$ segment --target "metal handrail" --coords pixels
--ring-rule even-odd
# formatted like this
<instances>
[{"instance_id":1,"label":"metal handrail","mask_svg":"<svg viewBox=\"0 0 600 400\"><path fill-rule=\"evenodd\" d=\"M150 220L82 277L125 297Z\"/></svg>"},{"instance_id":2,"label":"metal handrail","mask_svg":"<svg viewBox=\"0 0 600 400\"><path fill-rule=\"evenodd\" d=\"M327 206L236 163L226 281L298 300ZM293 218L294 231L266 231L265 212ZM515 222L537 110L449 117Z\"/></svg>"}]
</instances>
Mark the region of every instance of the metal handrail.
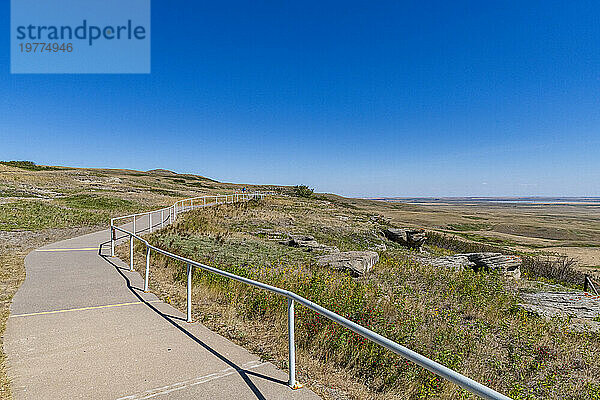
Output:
<instances>
[{"instance_id":1,"label":"metal handrail","mask_svg":"<svg viewBox=\"0 0 600 400\"><path fill-rule=\"evenodd\" d=\"M229 196L233 196L231 202L263 198L274 193L243 193L231 195L203 196L178 201L173 206L154 211L115 218L111 220L111 242L112 256L114 257L115 230L130 236L130 270L133 270L133 239L138 240L146 246L146 267L144 283L144 292L148 291L150 268L150 252L152 251L187 264L187 322L192 322L191 310L192 268L194 266L221 276L272 292L287 298L288 320L289 386L294 389L301 387L295 378L294 302L297 302L312 310L349 329L365 338L386 348L417 364L433 373L446 379L456 384L464 389L485 399L498 400L511 400L510 398L455 371L399 344L311 301L290 291L273 286L212 267L153 246L134 232L130 232L114 225L114 221L127 218L133 218L135 231L135 217L168 210L176 216L178 207L180 212L194 209L193 200L204 198L203 204L195 207L203 207L219 203L219 197L224 197L227 203ZM215 203L206 204L206 197L215 197ZM190 208L185 209L184 202L190 202Z\"/></svg>"},{"instance_id":2,"label":"metal handrail","mask_svg":"<svg viewBox=\"0 0 600 400\"><path fill-rule=\"evenodd\" d=\"M598 291L595 286L594 281L587 275L588 274L584 275L584 292L588 292L588 288L590 288L595 294L595 295L599 295Z\"/></svg>"}]
</instances>

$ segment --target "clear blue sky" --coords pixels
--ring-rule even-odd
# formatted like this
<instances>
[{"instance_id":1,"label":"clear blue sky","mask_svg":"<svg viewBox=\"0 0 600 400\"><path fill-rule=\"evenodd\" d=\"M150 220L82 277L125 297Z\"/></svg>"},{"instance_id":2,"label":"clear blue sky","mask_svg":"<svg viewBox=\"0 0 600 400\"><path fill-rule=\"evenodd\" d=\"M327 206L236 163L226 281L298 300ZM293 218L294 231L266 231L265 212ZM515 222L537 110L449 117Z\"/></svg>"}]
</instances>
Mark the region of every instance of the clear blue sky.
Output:
<instances>
[{"instance_id":1,"label":"clear blue sky","mask_svg":"<svg viewBox=\"0 0 600 400\"><path fill-rule=\"evenodd\" d=\"M165 168L235 182L311 185L318 190L354 196L571 195L600 195L600 5L599 1L429 2L316 1L290 2L179 2L152 0L152 73L148 75L9 75L9 1L4 1L0 13L1 39L0 78L0 159L24 159L46 164L139 169Z\"/></svg>"}]
</instances>

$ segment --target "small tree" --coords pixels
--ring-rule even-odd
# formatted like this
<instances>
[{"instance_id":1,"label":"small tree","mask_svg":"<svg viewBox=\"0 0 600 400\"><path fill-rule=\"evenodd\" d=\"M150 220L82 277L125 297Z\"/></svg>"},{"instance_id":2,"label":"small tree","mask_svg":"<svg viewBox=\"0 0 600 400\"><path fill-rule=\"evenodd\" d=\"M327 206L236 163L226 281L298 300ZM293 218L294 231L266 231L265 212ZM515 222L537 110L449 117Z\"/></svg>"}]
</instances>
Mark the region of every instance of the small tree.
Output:
<instances>
[{"instance_id":1,"label":"small tree","mask_svg":"<svg viewBox=\"0 0 600 400\"><path fill-rule=\"evenodd\" d=\"M314 189L312 189L305 185L300 185L298 186L294 186L294 194L299 197L303 197L308 198L312 196L314 191Z\"/></svg>"}]
</instances>

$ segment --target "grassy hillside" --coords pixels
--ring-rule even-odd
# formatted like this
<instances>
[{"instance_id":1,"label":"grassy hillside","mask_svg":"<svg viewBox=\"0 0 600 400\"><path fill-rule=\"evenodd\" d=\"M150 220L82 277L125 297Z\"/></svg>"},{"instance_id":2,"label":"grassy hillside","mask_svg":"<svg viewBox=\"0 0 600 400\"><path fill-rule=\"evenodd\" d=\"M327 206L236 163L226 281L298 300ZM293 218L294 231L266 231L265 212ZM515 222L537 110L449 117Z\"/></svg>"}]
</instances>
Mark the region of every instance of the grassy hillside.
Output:
<instances>
[{"instance_id":1,"label":"grassy hillside","mask_svg":"<svg viewBox=\"0 0 600 400\"><path fill-rule=\"evenodd\" d=\"M0 162L0 336L4 332L6 320L9 314L9 306L13 296L25 277L24 258L33 249L49 243L106 228L111 217L173 204L177 199L216 192L224 193L239 189L240 185L221 183L205 177L162 170L145 172L128 170L91 169L43 166L24 161ZM0 399L10 399L10 385L6 378L4 354L0 352Z\"/></svg>"},{"instance_id":2,"label":"grassy hillside","mask_svg":"<svg viewBox=\"0 0 600 400\"><path fill-rule=\"evenodd\" d=\"M149 236L153 244L168 250L241 275L293 291L377 332L517 399L559 398L600 399L600 366L597 361L600 340L597 333L575 333L568 329L567 321L558 320L546 321L519 308L518 290L529 283L507 279L497 274L454 271L417 262L419 254L389 242L385 251L380 229L391 222L376 216L364 204L335 197L298 198L276 197L260 202L222 206L183 214L177 223ZM451 384L298 305L296 310L299 379L326 398L416 399L421 398L469 398L468 394ZM285 368L287 359L285 299L197 270L194 274L194 316L211 328ZM319 253L281 245L276 239L285 233L313 235L320 243L346 250L378 249L381 259L370 274L357 278L319 266L314 262ZM185 305L185 267L158 256L152 260L151 289L183 311ZM138 247L136 268L143 274L144 251ZM449 254L447 249L428 247L430 254ZM122 247L119 254L124 260L128 259L128 250Z\"/></svg>"},{"instance_id":3,"label":"grassy hillside","mask_svg":"<svg viewBox=\"0 0 600 400\"><path fill-rule=\"evenodd\" d=\"M111 216L158 208L182 198L214 193L226 193L245 188L303 194L309 197L277 197L263 202L224 206L183 214L177 224L154 233L149 239L161 247L243 275L289 289L516 398L600 398L600 372L597 360L599 344L598 334L571 333L565 320L546 321L519 309L518 290L535 290L526 283L506 280L500 276L434 268L417 262L420 255L385 241L379 230L385 226L421 226L452 236L427 249L434 256L483 245L531 254L560 248L596 251L598 244L598 211L589 208L447 207L378 202L327 195L313 195L285 187L238 185L218 182L205 177L162 170L140 171L39 166L28 162L4 162L0 164L0 260L1 294L0 331L4 330L10 300L25 276L23 260L28 251L45 244L106 227ZM461 398L469 396L452 385L298 306L297 333L299 379L326 398ZM194 315L208 326L284 368L287 359L284 303L279 298L197 271L194 276ZM312 235L322 244L345 250L377 250L382 258L371 274L359 279L315 265L317 253L280 245L277 240L284 233ZM185 296L183 266L154 258L151 289L176 306L183 308ZM6 379L3 357L0 364L0 399L10 399L10 386ZM501 232L506 224L521 227L509 235ZM562 234L562 229L570 229L570 236Z\"/></svg>"}]
</instances>

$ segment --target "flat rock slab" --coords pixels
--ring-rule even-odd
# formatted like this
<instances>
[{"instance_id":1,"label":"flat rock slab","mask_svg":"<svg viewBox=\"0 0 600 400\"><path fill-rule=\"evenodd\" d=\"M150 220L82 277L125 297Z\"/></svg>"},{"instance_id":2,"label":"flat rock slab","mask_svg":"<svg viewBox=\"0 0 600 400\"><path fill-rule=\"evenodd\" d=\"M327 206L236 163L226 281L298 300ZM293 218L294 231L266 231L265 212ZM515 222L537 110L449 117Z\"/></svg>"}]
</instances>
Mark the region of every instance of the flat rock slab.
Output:
<instances>
[{"instance_id":1,"label":"flat rock slab","mask_svg":"<svg viewBox=\"0 0 600 400\"><path fill-rule=\"evenodd\" d=\"M312 250L327 252L339 252L338 248L334 246L329 246L322 244L315 240L314 236L302 235L289 235L289 237L279 243L287 246L303 248L309 251L314 251Z\"/></svg>"},{"instance_id":2,"label":"flat rock slab","mask_svg":"<svg viewBox=\"0 0 600 400\"><path fill-rule=\"evenodd\" d=\"M379 260L379 256L377 252L371 251L350 251L344 252L334 253L318 257L317 262L320 265L329 267L340 270L346 270L355 276L361 276L370 271Z\"/></svg>"},{"instance_id":3,"label":"flat rock slab","mask_svg":"<svg viewBox=\"0 0 600 400\"><path fill-rule=\"evenodd\" d=\"M421 249L427 238L424 230L411 228L389 228L382 231L387 239L400 244L407 247L417 249Z\"/></svg>"},{"instance_id":4,"label":"flat rock slab","mask_svg":"<svg viewBox=\"0 0 600 400\"><path fill-rule=\"evenodd\" d=\"M482 253L467 253L437 258L432 258L428 260L432 265L446 267L460 270L469 268L477 271L480 270L488 271L493 270L514 278L519 279L521 275L520 268L522 262L519 256L505 255L500 253L486 252Z\"/></svg>"},{"instance_id":5,"label":"flat rock slab","mask_svg":"<svg viewBox=\"0 0 600 400\"><path fill-rule=\"evenodd\" d=\"M227 399L319 399L308 389L293 390L287 386L287 372L279 369L198 323L186 323L184 314L151 294L142 292L143 278L136 272L130 272L127 265L110 255L109 231L104 231L49 245L30 253L25 260L27 276L13 300L5 334L4 347L8 357L7 372L12 384L14 400L31 399ZM137 226L138 230L148 230L141 219Z\"/></svg>"},{"instance_id":6,"label":"flat rock slab","mask_svg":"<svg viewBox=\"0 0 600 400\"><path fill-rule=\"evenodd\" d=\"M528 311L532 312L549 319L556 317L574 319L572 326L577 330L585 330L600 331L600 296L593 296L587 293L581 292L539 292L535 293L522 293L521 296L522 301L519 305Z\"/></svg>"}]
</instances>

